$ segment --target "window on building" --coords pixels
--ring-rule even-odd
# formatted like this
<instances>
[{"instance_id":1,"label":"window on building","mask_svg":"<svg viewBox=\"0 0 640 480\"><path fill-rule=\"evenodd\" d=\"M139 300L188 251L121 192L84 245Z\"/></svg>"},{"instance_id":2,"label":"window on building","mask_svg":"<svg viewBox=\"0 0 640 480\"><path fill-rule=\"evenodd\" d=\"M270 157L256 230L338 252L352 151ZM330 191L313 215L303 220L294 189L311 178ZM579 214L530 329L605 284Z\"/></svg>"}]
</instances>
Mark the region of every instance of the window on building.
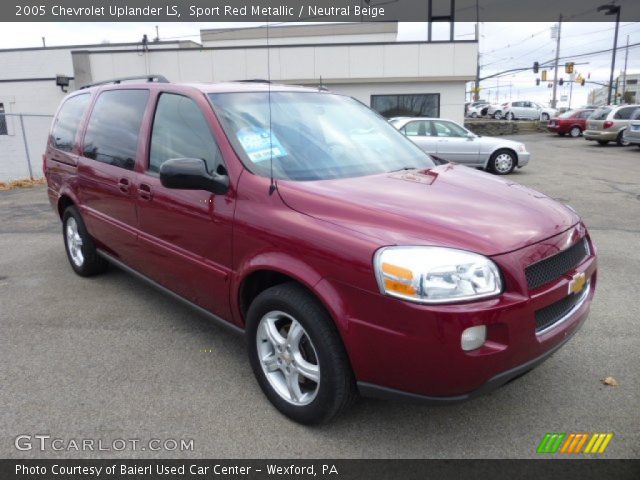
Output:
<instances>
[{"instance_id":1,"label":"window on building","mask_svg":"<svg viewBox=\"0 0 640 480\"><path fill-rule=\"evenodd\" d=\"M217 144L211 132L207 121L198 105L190 98L175 94L162 94L158 102L155 115L151 140L149 171L159 172L161 165L167 160L177 158L196 158L204 160L209 171L213 173L222 162L221 154Z\"/></svg>"},{"instance_id":2,"label":"window on building","mask_svg":"<svg viewBox=\"0 0 640 480\"><path fill-rule=\"evenodd\" d=\"M4 105L3 103L0 103L0 135L8 135L7 121L6 120Z\"/></svg>"},{"instance_id":3,"label":"window on building","mask_svg":"<svg viewBox=\"0 0 640 480\"><path fill-rule=\"evenodd\" d=\"M134 169L138 143L138 137L143 115L148 101L149 91L140 89L104 91L99 97L93 109L86 131L83 150L85 157L130 170Z\"/></svg>"},{"instance_id":4,"label":"window on building","mask_svg":"<svg viewBox=\"0 0 640 480\"><path fill-rule=\"evenodd\" d=\"M439 117L439 94L428 93L426 94L409 94L387 95L371 95L371 107L380 114L387 118L399 116L422 117Z\"/></svg>"},{"instance_id":5,"label":"window on building","mask_svg":"<svg viewBox=\"0 0 640 480\"><path fill-rule=\"evenodd\" d=\"M64 151L71 151L75 143L75 139L80 122L89 104L90 98L90 94L82 94L68 99L62 106L56 118L54 126L52 130L52 142L55 147Z\"/></svg>"},{"instance_id":6,"label":"window on building","mask_svg":"<svg viewBox=\"0 0 640 480\"><path fill-rule=\"evenodd\" d=\"M628 79L627 81L626 79L626 84L629 85L635 85L639 82L638 81L637 79Z\"/></svg>"}]
</instances>

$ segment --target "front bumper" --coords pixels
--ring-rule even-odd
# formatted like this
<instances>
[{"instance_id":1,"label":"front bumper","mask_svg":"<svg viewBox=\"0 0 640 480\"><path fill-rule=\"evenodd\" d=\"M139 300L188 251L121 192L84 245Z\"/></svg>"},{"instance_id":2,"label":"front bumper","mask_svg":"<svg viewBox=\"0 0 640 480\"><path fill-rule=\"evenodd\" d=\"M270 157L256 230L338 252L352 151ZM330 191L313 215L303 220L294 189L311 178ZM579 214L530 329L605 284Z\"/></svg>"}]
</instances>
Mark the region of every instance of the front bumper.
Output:
<instances>
[{"instance_id":1,"label":"front bumper","mask_svg":"<svg viewBox=\"0 0 640 480\"><path fill-rule=\"evenodd\" d=\"M531 155L529 152L525 151L526 152L517 152L518 159L518 163L517 167L520 168L525 166L529 163Z\"/></svg>"},{"instance_id":2,"label":"front bumper","mask_svg":"<svg viewBox=\"0 0 640 480\"><path fill-rule=\"evenodd\" d=\"M496 298L454 305L420 305L343 285L335 285L336 290L342 290L348 310L345 329L341 331L359 387L364 395L418 398L435 403L445 403L466 400L497 387L532 368L547 358L571 337L586 319L596 286L597 263L594 248L590 241L590 254L572 271L534 290L528 290L523 267L564 249L587 234L581 224L569 230L537 244L493 258L503 271L505 292ZM563 320L548 330L536 333L536 312L566 298L573 276L581 272L590 283L590 290L582 303ZM463 351L460 344L461 333L467 328L484 324L487 329L487 340L481 348L471 351Z\"/></svg>"},{"instance_id":3,"label":"front bumper","mask_svg":"<svg viewBox=\"0 0 640 480\"><path fill-rule=\"evenodd\" d=\"M587 140L594 141L616 141L619 131L615 130L585 130L583 133L583 137Z\"/></svg>"},{"instance_id":4,"label":"front bumper","mask_svg":"<svg viewBox=\"0 0 640 480\"><path fill-rule=\"evenodd\" d=\"M627 141L632 144L640 145L640 130L634 131L636 130L630 130L630 128L627 128L624 133L623 136L624 140Z\"/></svg>"}]
</instances>

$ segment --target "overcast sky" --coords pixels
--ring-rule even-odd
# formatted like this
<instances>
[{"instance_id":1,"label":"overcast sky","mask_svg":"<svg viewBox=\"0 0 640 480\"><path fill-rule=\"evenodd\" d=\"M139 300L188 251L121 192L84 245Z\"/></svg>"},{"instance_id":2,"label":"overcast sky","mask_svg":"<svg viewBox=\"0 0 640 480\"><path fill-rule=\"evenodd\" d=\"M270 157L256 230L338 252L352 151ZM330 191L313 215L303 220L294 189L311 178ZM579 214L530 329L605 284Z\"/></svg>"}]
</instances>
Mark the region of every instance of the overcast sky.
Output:
<instances>
[{"instance_id":1,"label":"overcast sky","mask_svg":"<svg viewBox=\"0 0 640 480\"><path fill-rule=\"evenodd\" d=\"M535 61L543 62L553 60L555 53L555 40L551 38L550 29L553 23L480 23L481 76L513 68L528 67ZM43 45L41 37L45 36L47 45L138 42L146 32L150 39L155 37L155 23L0 23L0 48L30 47ZM571 56L601 50L612 49L613 43L614 23L603 23L572 22L562 24L560 56ZM493 101L525 99L548 103L552 89L542 82L540 86L535 86L535 75L530 71L484 81L481 97ZM203 28L214 28L248 26L253 24L213 23L185 23L159 23L159 31L161 40L179 39L199 41L199 30ZM594 81L608 82L612 52L576 58L575 63L588 63L576 66L576 70ZM426 38L426 23L401 23L399 29L399 40L418 40ZM619 45L624 45L628 34L630 44L640 43L640 22L624 22L620 24ZM586 103L588 91L598 86L588 84L584 87L573 86L572 107ZM629 49L628 73L640 73L640 46ZM473 39L474 23L456 25L456 37L460 39ZM624 50L618 52L616 63L616 76L624 66ZM569 94L569 85L559 87L558 97ZM561 77L568 78L562 69Z\"/></svg>"}]
</instances>

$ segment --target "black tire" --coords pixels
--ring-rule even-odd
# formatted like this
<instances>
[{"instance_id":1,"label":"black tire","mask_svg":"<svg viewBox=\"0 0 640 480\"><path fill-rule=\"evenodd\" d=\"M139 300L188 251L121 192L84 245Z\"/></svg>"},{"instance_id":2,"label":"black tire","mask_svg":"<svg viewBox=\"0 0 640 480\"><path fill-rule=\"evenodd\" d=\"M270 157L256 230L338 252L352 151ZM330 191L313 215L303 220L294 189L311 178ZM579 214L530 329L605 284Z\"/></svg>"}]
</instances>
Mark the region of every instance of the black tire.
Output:
<instances>
[{"instance_id":1,"label":"black tire","mask_svg":"<svg viewBox=\"0 0 640 480\"><path fill-rule=\"evenodd\" d=\"M624 129L620 131L616 139L616 144L619 146L627 146L631 144L623 138L624 134Z\"/></svg>"},{"instance_id":2,"label":"black tire","mask_svg":"<svg viewBox=\"0 0 640 480\"><path fill-rule=\"evenodd\" d=\"M577 126L573 126L569 131L569 135L573 138L575 138L579 137L582 133L582 132L581 128Z\"/></svg>"},{"instance_id":3,"label":"black tire","mask_svg":"<svg viewBox=\"0 0 640 480\"><path fill-rule=\"evenodd\" d=\"M63 240L69 262L73 270L79 275L85 277L93 276L104 272L108 267L108 262L97 254L95 244L88 232L77 207L70 206L63 212L62 225ZM72 218L75 223L77 232L82 242L80 249L83 258L82 262L75 261L70 251L67 228Z\"/></svg>"},{"instance_id":4,"label":"black tire","mask_svg":"<svg viewBox=\"0 0 640 480\"><path fill-rule=\"evenodd\" d=\"M293 281L272 287L259 294L250 305L247 316L246 328L247 348L250 362L258 383L266 396L279 411L294 421L309 425L327 422L347 409L357 399L357 388L349 360L338 332L331 318L319 301L303 287ZM278 393L267 378L259 358L257 342L259 325L263 317L271 312L283 312L297 320L304 329L316 355L320 373L320 377L315 398L307 405L295 405Z\"/></svg>"},{"instance_id":5,"label":"black tire","mask_svg":"<svg viewBox=\"0 0 640 480\"><path fill-rule=\"evenodd\" d=\"M490 158L488 166L488 170L493 173L499 175L506 175L511 173L517 165L517 157L515 153L511 150L507 149L500 149L493 153ZM509 155L511 158L511 163L510 167L506 170L498 165L502 155Z\"/></svg>"},{"instance_id":6,"label":"black tire","mask_svg":"<svg viewBox=\"0 0 640 480\"><path fill-rule=\"evenodd\" d=\"M598 140L597 143L603 146L607 145L610 142L606 140Z\"/></svg>"},{"instance_id":7,"label":"black tire","mask_svg":"<svg viewBox=\"0 0 640 480\"><path fill-rule=\"evenodd\" d=\"M502 117L502 113L501 111L497 111L493 113L493 118L497 120L500 120Z\"/></svg>"}]
</instances>

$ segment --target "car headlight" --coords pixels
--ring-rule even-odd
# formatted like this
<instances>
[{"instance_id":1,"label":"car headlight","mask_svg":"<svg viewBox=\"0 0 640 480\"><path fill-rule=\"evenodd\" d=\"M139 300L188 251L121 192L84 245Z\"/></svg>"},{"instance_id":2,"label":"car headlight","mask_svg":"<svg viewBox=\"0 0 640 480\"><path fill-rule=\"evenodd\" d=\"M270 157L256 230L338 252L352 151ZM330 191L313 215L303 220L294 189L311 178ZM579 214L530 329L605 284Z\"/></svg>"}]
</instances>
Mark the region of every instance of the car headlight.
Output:
<instances>
[{"instance_id":1,"label":"car headlight","mask_svg":"<svg viewBox=\"0 0 640 480\"><path fill-rule=\"evenodd\" d=\"M488 258L478 254L452 248L419 246L394 246L382 248L376 252L374 259L374 269L379 288L383 294L424 304L438 304L480 299L496 295L502 292L502 283L499 270L495 263Z\"/></svg>"},{"instance_id":2,"label":"car headlight","mask_svg":"<svg viewBox=\"0 0 640 480\"><path fill-rule=\"evenodd\" d=\"M518 152L525 152L526 150L525 145L523 144L519 144L517 148Z\"/></svg>"}]
</instances>

